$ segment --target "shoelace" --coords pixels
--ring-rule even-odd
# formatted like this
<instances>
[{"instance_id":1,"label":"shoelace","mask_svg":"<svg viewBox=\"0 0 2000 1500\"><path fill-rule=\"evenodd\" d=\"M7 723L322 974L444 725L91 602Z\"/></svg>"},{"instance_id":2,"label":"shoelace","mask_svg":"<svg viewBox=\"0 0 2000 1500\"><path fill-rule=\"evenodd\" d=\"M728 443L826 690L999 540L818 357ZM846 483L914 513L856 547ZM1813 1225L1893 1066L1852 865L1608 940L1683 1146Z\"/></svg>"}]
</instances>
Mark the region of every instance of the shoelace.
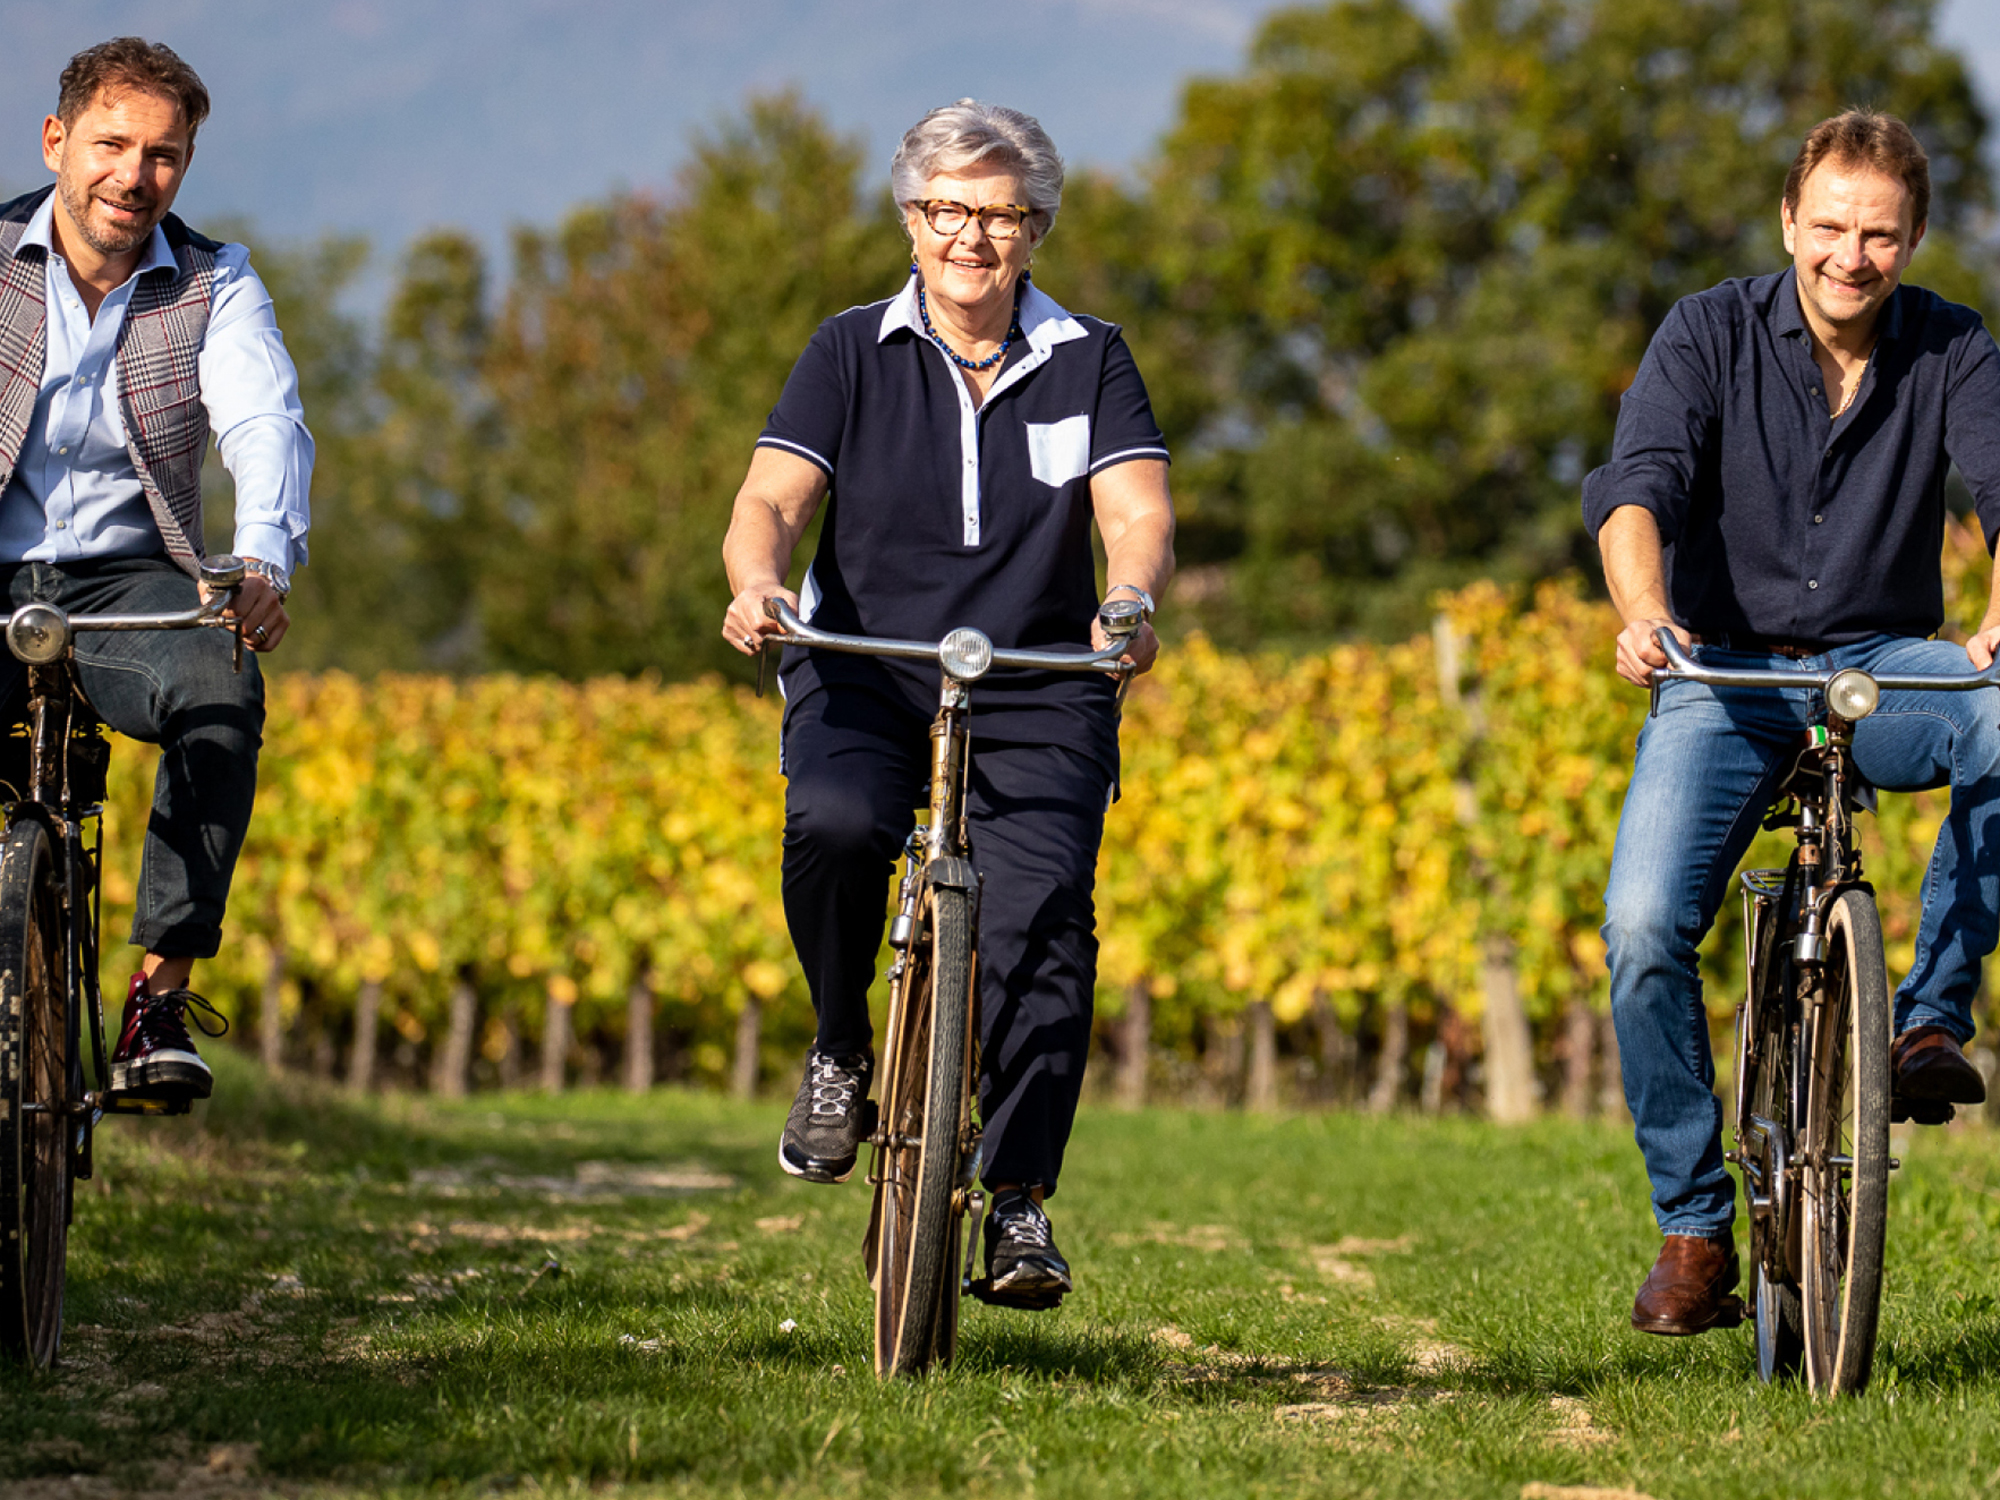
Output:
<instances>
[{"instance_id":1,"label":"shoelace","mask_svg":"<svg viewBox=\"0 0 2000 1500\"><path fill-rule=\"evenodd\" d=\"M147 993L140 998L141 1030L157 1027L170 1028L169 1035L176 1029L184 1037L186 1030L183 1015L196 1012L204 1013L218 1023L216 1029L211 1029L198 1013L194 1015L194 1025L205 1037L218 1038L229 1031L229 1021L205 998L188 989L176 989L159 994Z\"/></svg>"},{"instance_id":2,"label":"shoelace","mask_svg":"<svg viewBox=\"0 0 2000 1500\"><path fill-rule=\"evenodd\" d=\"M858 1080L855 1073L840 1066L834 1058L816 1054L813 1060L813 1115L840 1118L849 1112Z\"/></svg>"},{"instance_id":3,"label":"shoelace","mask_svg":"<svg viewBox=\"0 0 2000 1500\"><path fill-rule=\"evenodd\" d=\"M1031 1199L1023 1198L1018 1205L995 1215L1001 1222L1001 1234L1038 1249L1049 1247L1052 1242L1049 1219Z\"/></svg>"}]
</instances>

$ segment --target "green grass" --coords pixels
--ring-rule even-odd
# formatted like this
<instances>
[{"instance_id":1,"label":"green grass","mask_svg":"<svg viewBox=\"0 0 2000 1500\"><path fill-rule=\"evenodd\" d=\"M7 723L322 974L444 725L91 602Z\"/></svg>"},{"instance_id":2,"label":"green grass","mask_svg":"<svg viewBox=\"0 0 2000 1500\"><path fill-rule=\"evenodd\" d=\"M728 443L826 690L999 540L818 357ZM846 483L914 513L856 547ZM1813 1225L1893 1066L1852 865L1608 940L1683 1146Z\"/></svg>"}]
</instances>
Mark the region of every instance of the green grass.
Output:
<instances>
[{"instance_id":1,"label":"green grass","mask_svg":"<svg viewBox=\"0 0 2000 1500\"><path fill-rule=\"evenodd\" d=\"M1994 1297L2000 1166L1990 1134L1926 1132L1905 1143L1893 1201L1890 1291L1875 1385L1862 1400L1827 1403L1755 1382L1747 1330L1665 1341L1626 1330L1630 1299L1655 1247L1638 1159L1625 1131L1552 1122L1512 1131L1472 1122L1085 1110L1053 1215L1081 1287L1058 1314L1017 1315L970 1306L956 1368L886 1387L869 1374L866 1289L859 1265L866 1187L812 1188L783 1179L773 1161L782 1108L679 1093L368 1103L264 1079L226 1057L213 1105L189 1122L108 1121L96 1181L79 1187L66 1363L52 1378L0 1371L0 1492L54 1496L115 1491L526 1493L580 1488L691 1495L1521 1495L1527 1485L1629 1487L1652 1496L1981 1495L2000 1483L2000 1307Z\"/></svg>"}]
</instances>

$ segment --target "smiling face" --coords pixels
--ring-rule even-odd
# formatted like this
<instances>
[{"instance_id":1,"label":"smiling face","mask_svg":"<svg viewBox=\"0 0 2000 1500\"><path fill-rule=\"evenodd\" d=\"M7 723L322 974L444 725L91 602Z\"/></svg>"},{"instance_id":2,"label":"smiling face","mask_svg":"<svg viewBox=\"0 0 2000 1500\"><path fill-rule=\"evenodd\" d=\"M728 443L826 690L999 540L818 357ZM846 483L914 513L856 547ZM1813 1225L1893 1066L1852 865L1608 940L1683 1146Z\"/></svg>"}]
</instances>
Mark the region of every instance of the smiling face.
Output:
<instances>
[{"instance_id":1,"label":"smiling face","mask_svg":"<svg viewBox=\"0 0 2000 1500\"><path fill-rule=\"evenodd\" d=\"M116 261L138 251L171 207L192 153L192 138L175 99L128 87L104 90L66 126L56 115L44 121L44 162L57 173L59 236L72 263L82 260L77 241L102 261Z\"/></svg>"},{"instance_id":2,"label":"smiling face","mask_svg":"<svg viewBox=\"0 0 2000 1500\"><path fill-rule=\"evenodd\" d=\"M1011 315L1015 287L1029 262L1035 242L1032 218L1012 240L994 240L984 232L975 214L954 236L933 232L922 213L913 206L906 208L906 219L923 284L929 298L948 301L976 319L992 316L1002 307ZM926 181L921 200L950 199L975 210L993 205L1026 203L1027 199L1021 179L1008 169L975 165L958 173L940 173Z\"/></svg>"},{"instance_id":3,"label":"smiling face","mask_svg":"<svg viewBox=\"0 0 2000 1500\"><path fill-rule=\"evenodd\" d=\"M1794 258L1803 313L1823 342L1841 333L1866 333L1897 286L1926 228L1913 222L1913 203L1903 182L1862 164L1829 160L1816 167L1800 185L1796 211L1785 204L1782 215L1785 248Z\"/></svg>"}]
</instances>

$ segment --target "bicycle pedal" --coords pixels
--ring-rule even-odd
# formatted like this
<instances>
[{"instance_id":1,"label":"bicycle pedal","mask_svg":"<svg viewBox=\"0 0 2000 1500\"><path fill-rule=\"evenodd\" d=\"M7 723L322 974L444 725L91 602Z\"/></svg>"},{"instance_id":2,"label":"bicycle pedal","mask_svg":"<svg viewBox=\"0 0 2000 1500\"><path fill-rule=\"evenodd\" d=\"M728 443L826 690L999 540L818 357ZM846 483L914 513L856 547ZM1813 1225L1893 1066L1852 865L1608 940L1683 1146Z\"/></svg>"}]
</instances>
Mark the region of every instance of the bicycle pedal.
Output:
<instances>
[{"instance_id":1,"label":"bicycle pedal","mask_svg":"<svg viewBox=\"0 0 2000 1500\"><path fill-rule=\"evenodd\" d=\"M160 1117L185 1115L191 1112L193 1101L192 1095L119 1095L108 1094L99 1096L100 1108L107 1114L118 1114Z\"/></svg>"},{"instance_id":2,"label":"bicycle pedal","mask_svg":"<svg viewBox=\"0 0 2000 1500\"><path fill-rule=\"evenodd\" d=\"M857 1109L857 1121L861 1128L860 1133L863 1141L867 1141L874 1136L879 1126L880 1115L878 1103L872 1099L864 1099Z\"/></svg>"},{"instance_id":3,"label":"bicycle pedal","mask_svg":"<svg viewBox=\"0 0 2000 1500\"><path fill-rule=\"evenodd\" d=\"M1065 1294L1059 1290L1035 1294L995 1292L989 1277L966 1282L964 1290L977 1300L990 1306L1011 1310L1030 1311L1052 1310L1060 1306Z\"/></svg>"},{"instance_id":4,"label":"bicycle pedal","mask_svg":"<svg viewBox=\"0 0 2000 1500\"><path fill-rule=\"evenodd\" d=\"M1937 1100L1911 1099L1900 1096L1892 1096L1890 1118L1892 1124L1909 1122L1921 1125L1942 1125L1955 1119L1955 1106L1948 1102Z\"/></svg>"},{"instance_id":5,"label":"bicycle pedal","mask_svg":"<svg viewBox=\"0 0 2000 1500\"><path fill-rule=\"evenodd\" d=\"M1733 1328L1741 1326L1749 1316L1741 1296L1730 1294L1719 1299L1717 1317L1713 1327L1718 1328Z\"/></svg>"}]
</instances>

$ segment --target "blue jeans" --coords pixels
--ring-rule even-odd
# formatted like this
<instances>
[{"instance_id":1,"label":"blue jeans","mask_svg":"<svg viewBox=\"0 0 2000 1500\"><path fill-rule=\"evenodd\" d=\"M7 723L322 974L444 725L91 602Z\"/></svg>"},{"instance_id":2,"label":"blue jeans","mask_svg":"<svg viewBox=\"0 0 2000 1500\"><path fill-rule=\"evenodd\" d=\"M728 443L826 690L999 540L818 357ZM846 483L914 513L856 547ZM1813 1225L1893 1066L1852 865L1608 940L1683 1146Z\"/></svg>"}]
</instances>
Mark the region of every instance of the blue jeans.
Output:
<instances>
[{"instance_id":1,"label":"blue jeans","mask_svg":"<svg viewBox=\"0 0 2000 1500\"><path fill-rule=\"evenodd\" d=\"M246 651L241 674L233 670L233 637L223 629L84 633L76 639L75 662L82 689L99 716L120 734L162 747L144 847L131 942L165 957L209 958L218 953L230 880L251 819L264 717L263 685L255 657ZM0 564L0 582L12 608L33 600L52 602L70 613L167 613L195 608L199 590L191 577L165 558L132 558L70 564ZM0 647L0 700L16 714L24 700L27 668Z\"/></svg>"},{"instance_id":2,"label":"blue jeans","mask_svg":"<svg viewBox=\"0 0 2000 1500\"><path fill-rule=\"evenodd\" d=\"M1625 1092L1649 1174L1656 1218L1664 1233L1716 1234L1733 1222L1734 1188L1721 1156L1721 1118L1696 955L1808 723L1809 690L1717 689L1681 680L1663 686L1658 712L1643 728L1615 845L1603 927ZM1852 757L1857 768L1875 786L1896 792L1950 785L1952 799L1927 871L1913 967L1895 996L1895 1029L1934 1023L1969 1041L1981 960L1995 947L2000 914L2000 689L1963 693L1885 693L1876 712L1856 727ZM1965 674L1972 668L1963 648L1947 642L1879 636L1800 661L1703 645L1694 654L1707 665L1809 672L1856 665L1874 672Z\"/></svg>"}]
</instances>

